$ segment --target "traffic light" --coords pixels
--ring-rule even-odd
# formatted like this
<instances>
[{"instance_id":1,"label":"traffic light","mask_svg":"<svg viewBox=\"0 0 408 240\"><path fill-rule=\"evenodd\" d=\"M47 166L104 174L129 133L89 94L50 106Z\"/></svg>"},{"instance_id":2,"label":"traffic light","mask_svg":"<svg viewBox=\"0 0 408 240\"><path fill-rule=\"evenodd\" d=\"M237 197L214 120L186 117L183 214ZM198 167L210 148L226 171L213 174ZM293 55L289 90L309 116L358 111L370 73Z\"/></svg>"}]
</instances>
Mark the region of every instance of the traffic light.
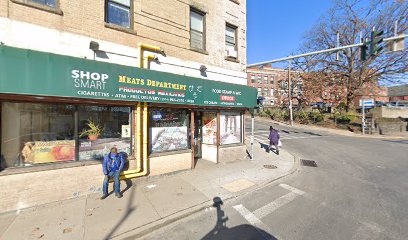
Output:
<instances>
[{"instance_id":1,"label":"traffic light","mask_svg":"<svg viewBox=\"0 0 408 240\"><path fill-rule=\"evenodd\" d=\"M381 31L372 31L371 34L370 51L370 55L376 57L379 53L383 48L384 47L378 45L383 42L383 39L382 34L385 32Z\"/></svg>"},{"instance_id":2,"label":"traffic light","mask_svg":"<svg viewBox=\"0 0 408 240\"><path fill-rule=\"evenodd\" d=\"M367 60L367 56L368 46L369 43L365 42L360 48L360 59L361 61L365 61Z\"/></svg>"}]
</instances>

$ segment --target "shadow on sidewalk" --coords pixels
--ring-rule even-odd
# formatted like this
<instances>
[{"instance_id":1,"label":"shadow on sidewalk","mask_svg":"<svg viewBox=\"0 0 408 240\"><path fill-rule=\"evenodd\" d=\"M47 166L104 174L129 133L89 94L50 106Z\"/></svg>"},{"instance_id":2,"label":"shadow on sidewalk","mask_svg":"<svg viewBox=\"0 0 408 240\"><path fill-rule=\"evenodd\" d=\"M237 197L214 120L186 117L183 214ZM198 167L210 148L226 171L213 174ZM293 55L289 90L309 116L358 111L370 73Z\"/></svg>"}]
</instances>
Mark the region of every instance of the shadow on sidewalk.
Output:
<instances>
[{"instance_id":1,"label":"shadow on sidewalk","mask_svg":"<svg viewBox=\"0 0 408 240\"><path fill-rule=\"evenodd\" d=\"M276 149L271 149L268 144L265 144L261 142L257 142L260 144L260 148L265 150L265 152L270 153L271 151L276 154L277 154L277 153Z\"/></svg>"},{"instance_id":2,"label":"shadow on sidewalk","mask_svg":"<svg viewBox=\"0 0 408 240\"><path fill-rule=\"evenodd\" d=\"M265 231L261 229L251 225L247 224L243 224L232 228L227 228L226 223L229 219L221 208L223 204L222 198L216 197L212 200L214 201L213 207L217 208L217 221L215 227L207 234L201 240L233 240L238 239L242 240L249 239L275 240L278 240L276 238Z\"/></svg>"},{"instance_id":3,"label":"shadow on sidewalk","mask_svg":"<svg viewBox=\"0 0 408 240\"><path fill-rule=\"evenodd\" d=\"M120 220L118 222L112 229L103 239L110 239L114 236L113 235L123 223L136 208L131 206L133 202L135 195L135 191L136 187L132 187L133 185L132 181L130 179L126 179L128 180L125 180L127 186L126 187L126 188L121 191L122 194L129 189L131 189L130 193L128 193L130 196L125 209L124 214Z\"/></svg>"}]
</instances>

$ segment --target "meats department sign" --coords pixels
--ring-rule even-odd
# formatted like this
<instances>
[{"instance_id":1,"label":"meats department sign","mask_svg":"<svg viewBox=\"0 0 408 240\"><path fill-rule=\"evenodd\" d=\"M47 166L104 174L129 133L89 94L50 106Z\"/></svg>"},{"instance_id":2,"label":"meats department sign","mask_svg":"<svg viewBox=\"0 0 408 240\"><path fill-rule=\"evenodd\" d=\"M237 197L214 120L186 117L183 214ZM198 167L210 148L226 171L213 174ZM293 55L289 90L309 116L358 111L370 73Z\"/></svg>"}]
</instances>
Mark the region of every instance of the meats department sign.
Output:
<instances>
[{"instance_id":1,"label":"meats department sign","mask_svg":"<svg viewBox=\"0 0 408 240\"><path fill-rule=\"evenodd\" d=\"M252 108L256 106L257 89L247 86L207 80L168 73L113 64L35 51L1 46L0 51L0 93L85 98L164 103L206 106L221 106L247 108Z\"/></svg>"}]
</instances>

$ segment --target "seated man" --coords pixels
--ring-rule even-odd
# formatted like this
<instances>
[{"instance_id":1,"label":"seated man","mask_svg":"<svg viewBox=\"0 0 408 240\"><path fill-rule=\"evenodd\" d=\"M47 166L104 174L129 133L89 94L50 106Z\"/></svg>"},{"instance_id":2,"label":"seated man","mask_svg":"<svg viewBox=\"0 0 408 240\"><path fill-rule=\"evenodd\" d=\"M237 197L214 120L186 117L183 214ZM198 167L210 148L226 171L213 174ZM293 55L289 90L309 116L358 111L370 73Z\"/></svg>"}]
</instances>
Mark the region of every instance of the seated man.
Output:
<instances>
[{"instance_id":1,"label":"seated man","mask_svg":"<svg viewBox=\"0 0 408 240\"><path fill-rule=\"evenodd\" d=\"M110 152L104 157L102 165L103 169L103 172L105 176L103 183L103 195L101 198L102 200L106 198L108 195L108 188L109 180L112 176L114 179L114 188L115 196L121 199L122 195L120 192L120 173L124 167L125 161L123 158L122 154L119 154L117 148L113 147Z\"/></svg>"}]
</instances>

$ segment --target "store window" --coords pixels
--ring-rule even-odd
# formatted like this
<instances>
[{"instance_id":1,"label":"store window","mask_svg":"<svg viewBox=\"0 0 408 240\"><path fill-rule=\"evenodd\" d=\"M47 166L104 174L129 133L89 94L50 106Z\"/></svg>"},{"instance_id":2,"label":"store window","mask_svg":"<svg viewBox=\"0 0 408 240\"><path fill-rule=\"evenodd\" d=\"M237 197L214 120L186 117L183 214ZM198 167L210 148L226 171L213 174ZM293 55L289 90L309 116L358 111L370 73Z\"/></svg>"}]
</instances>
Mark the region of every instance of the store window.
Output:
<instances>
[{"instance_id":1,"label":"store window","mask_svg":"<svg viewBox=\"0 0 408 240\"><path fill-rule=\"evenodd\" d=\"M213 112L204 112L203 115L202 119L203 123L202 131L203 137L203 143L206 144L211 144L209 145L217 144L217 113Z\"/></svg>"},{"instance_id":2,"label":"store window","mask_svg":"<svg viewBox=\"0 0 408 240\"><path fill-rule=\"evenodd\" d=\"M31 166L40 164L89 160L101 160L106 153L114 146L121 152L131 153L131 134L130 123L131 109L127 107L80 106L59 104L21 103L9 102L1 102L1 153L0 158L1 162L0 169Z\"/></svg>"},{"instance_id":3,"label":"store window","mask_svg":"<svg viewBox=\"0 0 408 240\"><path fill-rule=\"evenodd\" d=\"M1 104L1 152L2 168L30 166L36 164L69 161L75 161L74 121L75 106L70 105L40 104L30 103L8 103L6 102Z\"/></svg>"},{"instance_id":4,"label":"store window","mask_svg":"<svg viewBox=\"0 0 408 240\"><path fill-rule=\"evenodd\" d=\"M149 140L150 148L150 152L154 153L170 151L181 150L190 148L190 144L188 132L189 126L189 118L186 110L181 110L166 108L155 108L150 111L150 142Z\"/></svg>"},{"instance_id":5,"label":"store window","mask_svg":"<svg viewBox=\"0 0 408 240\"><path fill-rule=\"evenodd\" d=\"M111 148L115 146L119 152L124 152L130 155L131 141L131 130L130 125L131 121L130 117L131 109L128 107L93 106L92 106L78 106L78 112L79 120L78 124L79 132L79 160L92 160L90 159L102 160L104 156Z\"/></svg>"},{"instance_id":6,"label":"store window","mask_svg":"<svg viewBox=\"0 0 408 240\"><path fill-rule=\"evenodd\" d=\"M108 23L114 24L122 27L129 28L130 28L131 24L131 1L129 0L106 0L106 14L105 21Z\"/></svg>"},{"instance_id":7,"label":"store window","mask_svg":"<svg viewBox=\"0 0 408 240\"><path fill-rule=\"evenodd\" d=\"M235 144L240 143L242 142L241 123L241 114L238 112L221 112L220 121L220 145Z\"/></svg>"}]
</instances>

